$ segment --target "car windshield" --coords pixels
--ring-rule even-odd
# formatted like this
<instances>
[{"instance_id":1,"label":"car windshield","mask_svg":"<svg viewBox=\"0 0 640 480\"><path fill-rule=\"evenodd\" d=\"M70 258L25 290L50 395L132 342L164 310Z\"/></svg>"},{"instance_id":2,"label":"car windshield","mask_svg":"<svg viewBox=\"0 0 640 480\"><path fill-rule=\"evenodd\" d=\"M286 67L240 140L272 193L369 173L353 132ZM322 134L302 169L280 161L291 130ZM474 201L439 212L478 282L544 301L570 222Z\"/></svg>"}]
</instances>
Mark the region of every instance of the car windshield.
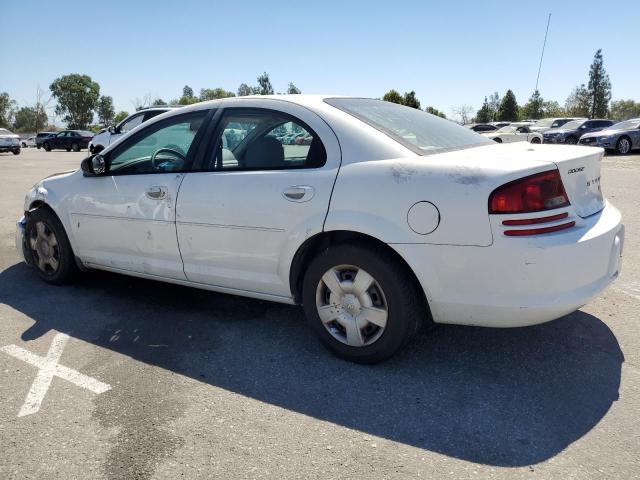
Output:
<instances>
[{"instance_id":1,"label":"car windshield","mask_svg":"<svg viewBox=\"0 0 640 480\"><path fill-rule=\"evenodd\" d=\"M544 118L546 119L542 119L536 122L534 126L537 127L551 127L552 123L553 125L554 119L552 118Z\"/></svg>"},{"instance_id":2,"label":"car windshield","mask_svg":"<svg viewBox=\"0 0 640 480\"><path fill-rule=\"evenodd\" d=\"M507 133L513 133L516 131L516 127L510 126L505 126L501 128L496 132Z\"/></svg>"},{"instance_id":3,"label":"car windshield","mask_svg":"<svg viewBox=\"0 0 640 480\"><path fill-rule=\"evenodd\" d=\"M627 130L638 129L640 126L640 119L631 119L633 120L628 120L620 122L609 127L606 128L608 129L623 130Z\"/></svg>"},{"instance_id":4,"label":"car windshield","mask_svg":"<svg viewBox=\"0 0 640 480\"><path fill-rule=\"evenodd\" d=\"M416 153L422 155L484 145L493 144L493 141L469 129L455 123L427 113L421 110L379 100L358 98L327 98L325 102L355 117L379 130Z\"/></svg>"},{"instance_id":5,"label":"car windshield","mask_svg":"<svg viewBox=\"0 0 640 480\"><path fill-rule=\"evenodd\" d=\"M574 120L564 124L562 127L557 127L560 128L570 130L574 130L580 127L584 122L584 120Z\"/></svg>"}]
</instances>

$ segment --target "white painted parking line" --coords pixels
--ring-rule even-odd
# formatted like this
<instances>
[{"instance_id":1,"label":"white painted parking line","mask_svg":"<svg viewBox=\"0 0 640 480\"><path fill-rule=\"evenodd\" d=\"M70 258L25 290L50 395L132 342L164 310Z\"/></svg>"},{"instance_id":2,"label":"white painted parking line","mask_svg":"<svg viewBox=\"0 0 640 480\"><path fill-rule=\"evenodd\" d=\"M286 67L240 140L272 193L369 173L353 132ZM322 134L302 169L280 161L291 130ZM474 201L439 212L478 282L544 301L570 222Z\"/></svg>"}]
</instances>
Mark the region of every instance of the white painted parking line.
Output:
<instances>
[{"instance_id":1,"label":"white painted parking line","mask_svg":"<svg viewBox=\"0 0 640 480\"><path fill-rule=\"evenodd\" d=\"M636 299L636 300L640 300L640 282L627 282L629 283L624 283L620 285L614 285L613 289L629 296Z\"/></svg>"},{"instance_id":2,"label":"white painted parking line","mask_svg":"<svg viewBox=\"0 0 640 480\"><path fill-rule=\"evenodd\" d=\"M58 363L65 345L69 338L67 334L58 333L54 338L46 356L42 357L34 354L16 345L10 345L0 348L5 353L37 367L39 370L22 407L17 415L20 417L38 412L54 377L57 376L78 386L89 390L96 394L103 393L111 389L110 385L99 381L70 368L63 366Z\"/></svg>"}]
</instances>

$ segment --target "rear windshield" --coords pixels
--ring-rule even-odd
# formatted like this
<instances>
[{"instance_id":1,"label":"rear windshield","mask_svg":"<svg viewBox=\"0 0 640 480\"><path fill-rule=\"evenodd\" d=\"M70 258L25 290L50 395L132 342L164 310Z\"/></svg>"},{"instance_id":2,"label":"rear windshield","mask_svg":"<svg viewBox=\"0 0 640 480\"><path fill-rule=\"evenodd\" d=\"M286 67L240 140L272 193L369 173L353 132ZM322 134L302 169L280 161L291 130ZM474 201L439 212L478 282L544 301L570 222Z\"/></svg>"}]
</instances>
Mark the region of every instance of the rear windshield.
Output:
<instances>
[{"instance_id":1,"label":"rear windshield","mask_svg":"<svg viewBox=\"0 0 640 480\"><path fill-rule=\"evenodd\" d=\"M327 98L325 102L355 117L379 130L416 153L422 155L483 145L494 144L493 141L469 129L452 122L417 109L379 100L355 98Z\"/></svg>"}]
</instances>

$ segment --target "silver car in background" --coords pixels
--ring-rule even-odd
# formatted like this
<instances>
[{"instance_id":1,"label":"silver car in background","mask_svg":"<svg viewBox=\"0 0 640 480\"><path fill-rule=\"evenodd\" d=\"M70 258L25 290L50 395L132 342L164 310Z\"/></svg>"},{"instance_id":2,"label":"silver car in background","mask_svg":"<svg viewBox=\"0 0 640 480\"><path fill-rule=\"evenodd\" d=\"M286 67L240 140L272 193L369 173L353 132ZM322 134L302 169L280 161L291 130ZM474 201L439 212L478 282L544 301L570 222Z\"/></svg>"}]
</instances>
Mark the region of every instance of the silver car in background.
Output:
<instances>
[{"instance_id":1,"label":"silver car in background","mask_svg":"<svg viewBox=\"0 0 640 480\"><path fill-rule=\"evenodd\" d=\"M628 154L634 149L640 149L640 118L636 118L617 123L605 130L584 134L579 141L579 145L591 146L595 146L603 148L609 151L615 151L620 154Z\"/></svg>"}]
</instances>

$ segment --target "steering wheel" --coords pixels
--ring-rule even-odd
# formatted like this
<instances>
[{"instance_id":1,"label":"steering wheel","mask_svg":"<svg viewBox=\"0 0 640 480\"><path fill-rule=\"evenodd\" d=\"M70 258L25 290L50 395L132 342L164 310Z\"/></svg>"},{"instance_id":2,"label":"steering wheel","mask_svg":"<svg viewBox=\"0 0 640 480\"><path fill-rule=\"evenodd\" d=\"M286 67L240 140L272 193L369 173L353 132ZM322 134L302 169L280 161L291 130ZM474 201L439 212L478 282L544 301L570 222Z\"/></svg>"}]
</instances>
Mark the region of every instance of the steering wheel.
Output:
<instances>
[{"instance_id":1,"label":"steering wheel","mask_svg":"<svg viewBox=\"0 0 640 480\"><path fill-rule=\"evenodd\" d=\"M158 170L160 165L156 164L156 158L159 153L164 152L169 152L175 155L181 159L183 162L187 159L183 153L172 148L165 147L157 150L153 153L150 159L153 168Z\"/></svg>"}]
</instances>

